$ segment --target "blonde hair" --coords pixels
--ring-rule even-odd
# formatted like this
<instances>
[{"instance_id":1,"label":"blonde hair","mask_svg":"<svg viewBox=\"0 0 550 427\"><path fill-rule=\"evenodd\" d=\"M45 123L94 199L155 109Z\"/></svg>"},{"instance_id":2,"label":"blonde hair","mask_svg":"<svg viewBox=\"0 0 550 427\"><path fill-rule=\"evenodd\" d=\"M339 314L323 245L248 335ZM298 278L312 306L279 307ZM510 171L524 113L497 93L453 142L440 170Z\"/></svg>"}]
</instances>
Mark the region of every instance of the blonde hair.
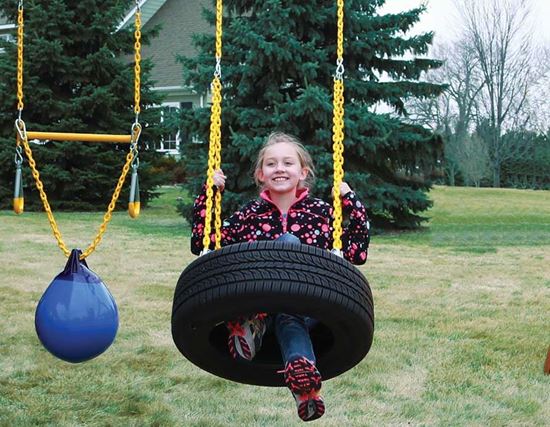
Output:
<instances>
[{"instance_id":1,"label":"blonde hair","mask_svg":"<svg viewBox=\"0 0 550 427\"><path fill-rule=\"evenodd\" d=\"M301 188L310 188L313 184L315 176L315 172L312 158L298 138L292 135L281 132L273 132L268 137L260 150L255 164L254 173L254 179L257 186L261 188L263 185L259 178L259 173L261 172L266 152L272 146L279 143L287 143L292 145L295 149L300 162L301 167L306 169L307 173L306 177L299 186Z\"/></svg>"}]
</instances>

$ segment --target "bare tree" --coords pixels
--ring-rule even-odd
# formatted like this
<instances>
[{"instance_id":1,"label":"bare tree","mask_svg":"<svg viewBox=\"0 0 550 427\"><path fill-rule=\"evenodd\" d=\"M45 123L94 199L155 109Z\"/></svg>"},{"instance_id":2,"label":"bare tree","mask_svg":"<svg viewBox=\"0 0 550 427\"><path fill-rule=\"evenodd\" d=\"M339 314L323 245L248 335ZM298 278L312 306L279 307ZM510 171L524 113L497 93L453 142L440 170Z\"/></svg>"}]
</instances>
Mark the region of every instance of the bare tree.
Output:
<instances>
[{"instance_id":1,"label":"bare tree","mask_svg":"<svg viewBox=\"0 0 550 427\"><path fill-rule=\"evenodd\" d=\"M522 111L518 116L513 128L517 129L524 129L533 131L539 134L544 134L550 131L550 48L540 50L540 58L537 68L538 72L530 94Z\"/></svg>"},{"instance_id":2,"label":"bare tree","mask_svg":"<svg viewBox=\"0 0 550 427\"><path fill-rule=\"evenodd\" d=\"M459 154L461 170L465 185L467 185L479 187L483 179L487 177L487 173L489 169L489 158L485 142L475 134L472 135L466 134L463 139L459 149Z\"/></svg>"},{"instance_id":3,"label":"bare tree","mask_svg":"<svg viewBox=\"0 0 550 427\"><path fill-rule=\"evenodd\" d=\"M500 187L500 173L502 164L511 153L507 152L502 136L509 121L518 117L526 102L535 74L533 45L528 25L529 5L528 0L456 0L465 20L465 35L475 51L477 61L484 79L483 102L490 130L487 145L492 171L494 187ZM515 151L514 156L522 154Z\"/></svg>"},{"instance_id":4,"label":"bare tree","mask_svg":"<svg viewBox=\"0 0 550 427\"><path fill-rule=\"evenodd\" d=\"M465 144L469 143L469 133L474 123L478 108L478 102L479 94L484 85L484 81L479 71L474 49L467 44L464 39L456 43L440 45L433 50L433 56L446 60L440 69L431 71L427 76L427 80L436 83L447 84L447 90L437 98L433 98L422 100L412 100L409 104L409 111L414 120L442 134L445 142L445 155L447 180L450 185L454 185L456 176L465 169L472 169L462 163L470 161L472 157L466 154L472 151L466 149Z\"/></svg>"}]
</instances>

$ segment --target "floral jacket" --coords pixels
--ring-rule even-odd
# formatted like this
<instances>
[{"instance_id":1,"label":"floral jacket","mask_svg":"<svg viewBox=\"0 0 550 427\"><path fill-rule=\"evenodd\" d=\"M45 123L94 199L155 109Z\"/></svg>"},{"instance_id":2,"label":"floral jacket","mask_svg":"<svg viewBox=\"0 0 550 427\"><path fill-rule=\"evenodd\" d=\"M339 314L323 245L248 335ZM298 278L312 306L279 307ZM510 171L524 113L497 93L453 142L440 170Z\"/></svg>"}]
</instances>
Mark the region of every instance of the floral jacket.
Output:
<instances>
[{"instance_id":1,"label":"floral jacket","mask_svg":"<svg viewBox=\"0 0 550 427\"><path fill-rule=\"evenodd\" d=\"M320 199L309 197L309 189L299 189L297 193L297 200L289 209L286 215L282 214L270 198L268 191L263 191L258 199L251 201L223 222L222 229L222 246L243 242L266 240L274 240L284 233L288 232L299 238L302 243L328 250L332 249L333 240L332 235L333 227L332 206ZM366 263L369 240L369 223L364 205L360 201L354 192L350 192L342 198L342 205L343 213L349 217L349 224L343 229L342 242L342 250L345 258L354 264L362 264ZM194 202L191 248L192 253L199 255L203 248L203 235L206 207L206 186ZM210 240L214 243L214 233ZM210 249L215 248L212 242Z\"/></svg>"}]
</instances>

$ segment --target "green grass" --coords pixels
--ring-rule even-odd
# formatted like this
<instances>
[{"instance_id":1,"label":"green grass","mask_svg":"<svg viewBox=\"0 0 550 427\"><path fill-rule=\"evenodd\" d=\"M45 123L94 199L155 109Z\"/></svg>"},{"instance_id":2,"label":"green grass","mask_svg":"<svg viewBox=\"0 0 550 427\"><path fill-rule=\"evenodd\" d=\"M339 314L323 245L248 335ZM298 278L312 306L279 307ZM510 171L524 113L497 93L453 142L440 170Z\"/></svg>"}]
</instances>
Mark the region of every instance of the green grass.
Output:
<instances>
[{"instance_id":1,"label":"green grass","mask_svg":"<svg viewBox=\"0 0 550 427\"><path fill-rule=\"evenodd\" d=\"M529 190L454 188L436 187L430 196L437 201L426 214L430 219L429 225L416 232L398 233L382 236L381 241L397 239L401 242L424 244L441 247L447 247L457 251L478 253L495 252L497 247L510 246L517 247L549 244L550 238L550 204L548 192L533 191Z\"/></svg>"},{"instance_id":2,"label":"green grass","mask_svg":"<svg viewBox=\"0 0 550 427\"><path fill-rule=\"evenodd\" d=\"M371 284L375 300L376 323L375 340L369 355L355 368L323 385L328 414L314 424L323 426L438 425L460 426L547 425L550 418L550 377L542 375L542 365L550 340L550 201L549 192L435 187L431 195L435 202L429 223L419 232L385 234L373 237L368 263L361 268ZM89 362L74 365L57 360L41 347L34 330L34 311L41 294L66 261L57 248L44 213L26 213L19 218L6 211L0 213L0 426L59 425L119 426L300 426L287 389L260 388L232 383L199 370L184 359L171 341L170 316L173 289L181 271L194 257L189 253L189 227L175 211L179 189L168 188L136 221L117 211L100 246L88 259L89 266L100 275L117 300L121 325L115 342L106 353ZM103 213L60 213L55 215L68 246L86 247L96 233Z\"/></svg>"}]
</instances>

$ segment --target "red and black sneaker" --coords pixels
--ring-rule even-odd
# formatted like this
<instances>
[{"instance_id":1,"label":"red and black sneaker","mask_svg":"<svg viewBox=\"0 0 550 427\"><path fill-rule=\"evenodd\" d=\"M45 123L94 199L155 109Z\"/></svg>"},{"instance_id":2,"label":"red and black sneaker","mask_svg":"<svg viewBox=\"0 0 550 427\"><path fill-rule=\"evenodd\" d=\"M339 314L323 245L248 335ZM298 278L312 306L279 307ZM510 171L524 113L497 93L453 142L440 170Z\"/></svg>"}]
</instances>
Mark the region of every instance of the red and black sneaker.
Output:
<instances>
[{"instance_id":1,"label":"red and black sneaker","mask_svg":"<svg viewBox=\"0 0 550 427\"><path fill-rule=\"evenodd\" d=\"M298 416L304 421L311 421L319 418L324 414L325 410L324 402L319 393L321 388L321 376L314 363L305 357L301 357L288 362L284 370L279 372L284 374L285 383L292 393L297 405Z\"/></svg>"},{"instance_id":2,"label":"red and black sneaker","mask_svg":"<svg viewBox=\"0 0 550 427\"><path fill-rule=\"evenodd\" d=\"M267 315L264 313L260 313L247 318L241 317L233 321L226 322L226 326L229 332L228 341L228 345L229 351L232 357L237 360L251 361L262 346L262 340L266 330L266 324L265 319Z\"/></svg>"}]
</instances>

